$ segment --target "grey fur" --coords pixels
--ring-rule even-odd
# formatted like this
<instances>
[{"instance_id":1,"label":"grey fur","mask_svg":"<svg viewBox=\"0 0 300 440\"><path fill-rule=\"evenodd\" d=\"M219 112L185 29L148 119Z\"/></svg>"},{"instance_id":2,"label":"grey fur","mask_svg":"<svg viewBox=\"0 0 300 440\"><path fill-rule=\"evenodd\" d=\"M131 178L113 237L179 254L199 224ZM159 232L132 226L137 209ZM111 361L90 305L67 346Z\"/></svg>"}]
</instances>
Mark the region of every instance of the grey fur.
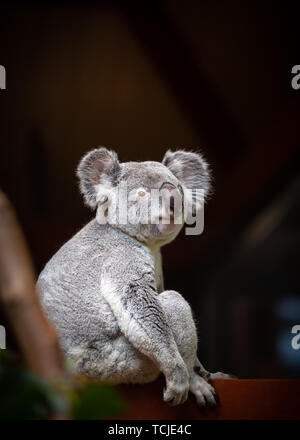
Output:
<instances>
[{"instance_id":1,"label":"grey fur","mask_svg":"<svg viewBox=\"0 0 300 440\"><path fill-rule=\"evenodd\" d=\"M156 225L120 225L100 224L94 218L65 244L58 251L47 264L39 277L37 285L43 307L57 329L62 347L66 355L74 361L76 371L112 383L143 383L155 380L161 371L167 380L163 399L173 405L185 402L189 390L194 393L199 405L216 403L214 390L206 380L195 372L194 367L202 367L197 358L197 333L189 304L176 291L164 291L160 251L160 247L175 238L182 226L177 227L165 236ZM129 188L159 188L165 182L173 183L180 192L186 183L185 179L208 186L208 174L199 155L182 151L174 153L168 152L164 160L165 165L157 162L119 162L116 153L100 148L90 152L80 162L77 173L80 180L80 188L88 205L101 211L107 194L114 191L117 183L125 180ZM202 368L203 376L208 373Z\"/></svg>"},{"instance_id":2,"label":"grey fur","mask_svg":"<svg viewBox=\"0 0 300 440\"><path fill-rule=\"evenodd\" d=\"M185 184L186 188L191 189L203 189L207 197L211 191L211 175L208 164L201 153L189 152L182 150L172 151L168 150L163 159L162 163L169 168L176 177Z\"/></svg>"},{"instance_id":3,"label":"grey fur","mask_svg":"<svg viewBox=\"0 0 300 440\"><path fill-rule=\"evenodd\" d=\"M120 171L120 166L117 155L116 153L105 148L101 147L102 148L95 149L86 154L80 163L77 169L77 175L79 179L79 184L80 190L84 197L85 202L90 208L95 208L97 204L95 186L101 184L101 182L109 181L112 185L116 185Z\"/></svg>"}]
</instances>

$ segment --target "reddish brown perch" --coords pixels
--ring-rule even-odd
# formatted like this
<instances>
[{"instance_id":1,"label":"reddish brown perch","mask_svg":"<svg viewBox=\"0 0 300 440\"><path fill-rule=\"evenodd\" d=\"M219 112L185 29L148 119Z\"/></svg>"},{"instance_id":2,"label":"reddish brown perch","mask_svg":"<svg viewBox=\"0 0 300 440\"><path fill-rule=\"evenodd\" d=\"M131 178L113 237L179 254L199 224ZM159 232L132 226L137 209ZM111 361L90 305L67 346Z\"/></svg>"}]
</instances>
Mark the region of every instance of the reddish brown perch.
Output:
<instances>
[{"instance_id":1,"label":"reddish brown perch","mask_svg":"<svg viewBox=\"0 0 300 440\"><path fill-rule=\"evenodd\" d=\"M142 385L124 385L117 387L126 398L127 410L122 416L123 419L139 419L162 420L166 419L181 420L257 420L265 419L270 420L300 420L300 379L218 379L211 381L221 400L216 408L206 408L202 410L197 407L194 397L190 395L186 403L173 408L162 401L162 389L164 385L164 381L161 376L156 382Z\"/></svg>"}]
</instances>

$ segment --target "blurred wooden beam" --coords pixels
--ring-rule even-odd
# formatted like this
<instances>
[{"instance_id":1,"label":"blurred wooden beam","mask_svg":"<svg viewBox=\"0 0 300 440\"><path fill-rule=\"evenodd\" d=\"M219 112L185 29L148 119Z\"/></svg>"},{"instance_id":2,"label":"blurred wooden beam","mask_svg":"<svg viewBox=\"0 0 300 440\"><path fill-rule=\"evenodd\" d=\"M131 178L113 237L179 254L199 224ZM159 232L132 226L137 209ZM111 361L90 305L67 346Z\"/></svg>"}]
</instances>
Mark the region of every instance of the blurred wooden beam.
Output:
<instances>
[{"instance_id":1,"label":"blurred wooden beam","mask_svg":"<svg viewBox=\"0 0 300 440\"><path fill-rule=\"evenodd\" d=\"M300 172L299 162L300 158L300 134L299 130L300 110L299 100L298 96L290 100L277 117L247 153L238 162L221 187L216 189L215 199L207 220L208 224L203 237L203 249L206 253L207 262L210 268L206 276L211 276L223 261L227 259L229 254L235 247L237 241L245 229L261 211L271 201L289 185Z\"/></svg>"}]
</instances>

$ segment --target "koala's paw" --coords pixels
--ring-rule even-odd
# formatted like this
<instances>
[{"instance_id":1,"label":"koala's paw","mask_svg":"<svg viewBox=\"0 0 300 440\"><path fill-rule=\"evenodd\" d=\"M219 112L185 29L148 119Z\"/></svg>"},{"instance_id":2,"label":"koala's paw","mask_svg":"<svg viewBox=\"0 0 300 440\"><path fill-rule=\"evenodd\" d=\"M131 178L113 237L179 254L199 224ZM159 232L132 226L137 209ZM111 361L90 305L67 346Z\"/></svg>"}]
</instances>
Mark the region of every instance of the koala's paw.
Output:
<instances>
[{"instance_id":1,"label":"koala's paw","mask_svg":"<svg viewBox=\"0 0 300 440\"><path fill-rule=\"evenodd\" d=\"M166 389L164 389L163 399L171 406L174 406L183 403L187 400L188 396L189 388L189 375L187 370L185 366L177 366L169 377L166 378Z\"/></svg>"},{"instance_id":2,"label":"koala's paw","mask_svg":"<svg viewBox=\"0 0 300 440\"><path fill-rule=\"evenodd\" d=\"M218 396L215 390L205 379L195 374L191 377L190 384L190 391L195 395L197 403L202 409L206 406L215 407L219 400Z\"/></svg>"}]
</instances>

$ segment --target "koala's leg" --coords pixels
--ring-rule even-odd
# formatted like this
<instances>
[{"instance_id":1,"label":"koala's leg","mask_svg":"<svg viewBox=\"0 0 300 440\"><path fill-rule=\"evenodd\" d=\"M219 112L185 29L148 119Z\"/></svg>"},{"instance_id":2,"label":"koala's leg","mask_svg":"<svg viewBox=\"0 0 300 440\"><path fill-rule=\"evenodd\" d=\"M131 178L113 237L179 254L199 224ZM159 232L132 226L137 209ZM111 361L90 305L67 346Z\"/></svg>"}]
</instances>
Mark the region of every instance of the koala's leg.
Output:
<instances>
[{"instance_id":1,"label":"koala's leg","mask_svg":"<svg viewBox=\"0 0 300 440\"><path fill-rule=\"evenodd\" d=\"M105 382L113 384L128 383L145 383L154 381L160 374L159 370L151 360L136 349L128 340L124 335L120 334L117 338L98 341L94 341L81 347L69 348L66 353L69 358L73 360L76 372L82 374L93 377Z\"/></svg>"},{"instance_id":2,"label":"koala's leg","mask_svg":"<svg viewBox=\"0 0 300 440\"><path fill-rule=\"evenodd\" d=\"M196 328L192 314L191 308L184 298L177 291L163 291L158 297L160 303L167 317L168 323L172 331L179 351L186 365L190 375L190 390L195 396L199 406L205 406L206 403L212 406L216 406L217 395L213 387L209 384L205 378L195 372L194 368L201 365L197 357L197 346L198 344Z\"/></svg>"}]
</instances>

